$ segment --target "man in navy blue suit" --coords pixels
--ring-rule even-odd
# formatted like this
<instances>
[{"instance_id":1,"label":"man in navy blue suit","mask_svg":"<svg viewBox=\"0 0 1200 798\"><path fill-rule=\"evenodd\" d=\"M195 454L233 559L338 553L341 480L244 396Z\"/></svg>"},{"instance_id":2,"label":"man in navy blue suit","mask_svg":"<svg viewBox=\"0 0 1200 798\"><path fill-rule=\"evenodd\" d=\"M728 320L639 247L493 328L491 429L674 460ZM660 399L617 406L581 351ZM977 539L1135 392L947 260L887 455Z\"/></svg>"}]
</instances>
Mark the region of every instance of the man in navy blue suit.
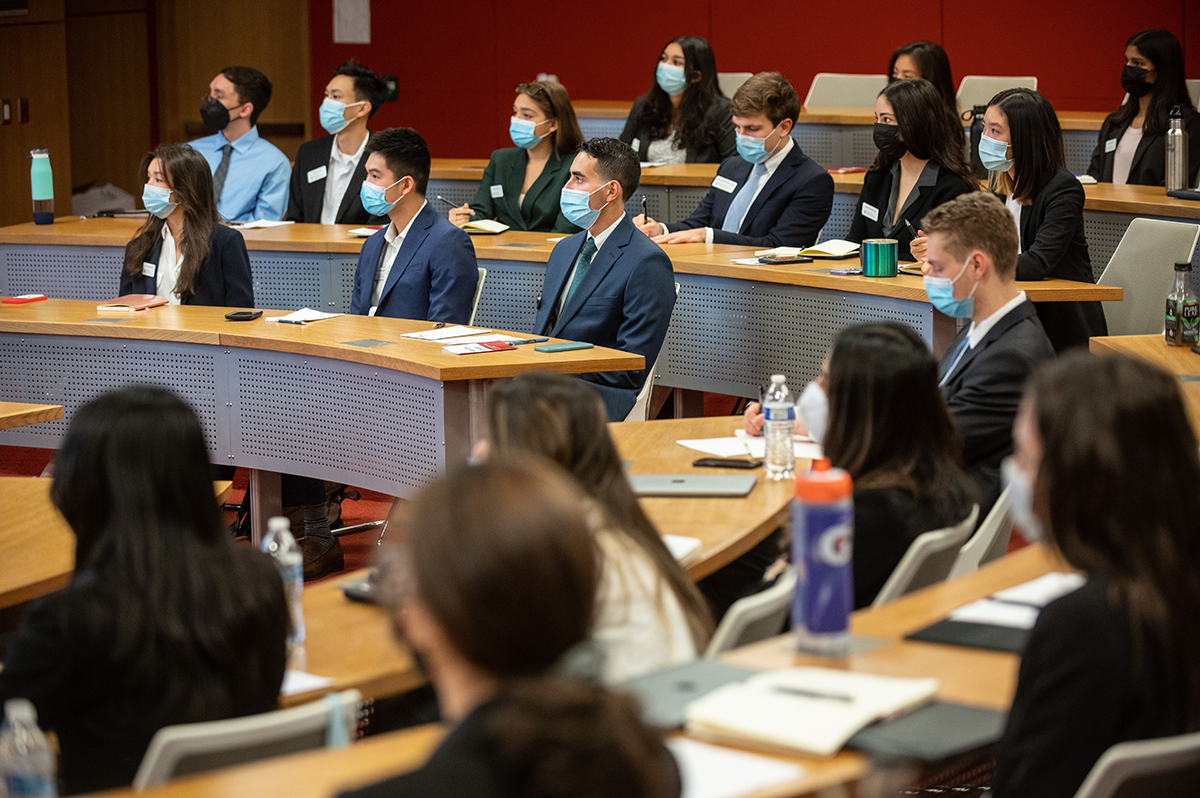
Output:
<instances>
[{"instance_id":1,"label":"man in navy blue suit","mask_svg":"<svg viewBox=\"0 0 1200 798\"><path fill-rule=\"evenodd\" d=\"M688 220L666 224L639 215L633 221L658 244L701 242L773 248L779 246L804 247L813 245L830 214L834 191L833 179L821 166L805 156L790 134L800 111L800 101L790 83L778 73L768 72L750 77L732 97L732 118L737 134L738 154L723 161L707 195Z\"/></svg>"},{"instance_id":2,"label":"man in navy blue suit","mask_svg":"<svg viewBox=\"0 0 1200 798\"><path fill-rule=\"evenodd\" d=\"M557 243L548 263L534 326L534 333L584 342L643 355L647 369L655 362L667 332L676 297L672 265L665 253L636 228L624 211L624 203L638 187L641 178L637 154L626 144L611 138L594 138L584 143L575 158L560 201L566 219L585 229ZM647 375L647 370L582 374L581 378L593 384L604 399L610 420L623 420L631 410Z\"/></svg>"},{"instance_id":3,"label":"man in navy blue suit","mask_svg":"<svg viewBox=\"0 0 1200 798\"><path fill-rule=\"evenodd\" d=\"M468 235L433 211L424 198L431 164L428 147L419 133L409 128L391 128L372 136L367 145L367 176L360 191L364 209L371 215L389 217L389 224L364 242L355 274L350 313L466 324L470 318L478 274L473 246Z\"/></svg>"}]
</instances>

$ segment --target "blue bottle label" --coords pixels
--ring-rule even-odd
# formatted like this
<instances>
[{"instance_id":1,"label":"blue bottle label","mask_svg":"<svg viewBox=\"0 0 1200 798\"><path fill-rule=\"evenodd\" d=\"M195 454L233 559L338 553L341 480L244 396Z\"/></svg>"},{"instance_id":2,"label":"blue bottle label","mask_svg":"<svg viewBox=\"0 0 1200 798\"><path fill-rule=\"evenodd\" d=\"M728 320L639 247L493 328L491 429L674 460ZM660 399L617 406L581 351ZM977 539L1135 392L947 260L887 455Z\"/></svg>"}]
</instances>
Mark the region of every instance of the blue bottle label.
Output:
<instances>
[{"instance_id":1,"label":"blue bottle label","mask_svg":"<svg viewBox=\"0 0 1200 798\"><path fill-rule=\"evenodd\" d=\"M850 502L826 504L806 504L797 500L794 506L793 546L800 549L793 558L798 568L799 582L793 605L793 623L811 633L828 634L845 632L848 627L848 618L853 609L853 583L851 566L853 549L853 511Z\"/></svg>"}]
</instances>

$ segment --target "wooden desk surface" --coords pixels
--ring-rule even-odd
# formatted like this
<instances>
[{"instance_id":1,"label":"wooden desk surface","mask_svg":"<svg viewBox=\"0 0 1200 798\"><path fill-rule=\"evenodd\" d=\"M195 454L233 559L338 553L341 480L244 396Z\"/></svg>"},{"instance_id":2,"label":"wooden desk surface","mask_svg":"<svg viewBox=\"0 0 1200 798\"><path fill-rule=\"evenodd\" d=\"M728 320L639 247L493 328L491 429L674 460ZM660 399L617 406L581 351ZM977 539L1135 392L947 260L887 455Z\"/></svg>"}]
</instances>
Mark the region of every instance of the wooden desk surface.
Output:
<instances>
[{"instance_id":1,"label":"wooden desk surface","mask_svg":"<svg viewBox=\"0 0 1200 798\"><path fill-rule=\"evenodd\" d=\"M1178 376L1200 375L1200 356L1192 352L1189 347L1178 347L1167 345L1163 335L1094 337L1090 339L1090 351L1099 354L1120 354L1144 359L1156 364ZM1194 432L1200 438L1200 381L1187 381L1182 383L1182 390Z\"/></svg>"},{"instance_id":2,"label":"wooden desk surface","mask_svg":"<svg viewBox=\"0 0 1200 798\"><path fill-rule=\"evenodd\" d=\"M47 405L11 402L0 402L0 430L15 428L63 418L63 407L58 405Z\"/></svg>"},{"instance_id":3,"label":"wooden desk surface","mask_svg":"<svg viewBox=\"0 0 1200 798\"><path fill-rule=\"evenodd\" d=\"M402 333L432 328L430 322L351 315L346 315L306 325L279 324L267 321L265 317L281 315L286 311L268 311L264 317L250 322L231 322L223 318L228 309L196 306L164 306L115 324L87 322L98 317L125 318L120 314L99 314L94 303L81 300L50 300L23 305L5 306L0 311L0 332L180 341L294 353L357 362L445 381L508 377L534 370L549 370L564 373L638 369L645 367L642 356L599 347L562 353L541 353L528 346L509 351L460 356L442 354L440 343L400 338ZM390 345L362 348L344 343L367 339L390 341Z\"/></svg>"}]
</instances>

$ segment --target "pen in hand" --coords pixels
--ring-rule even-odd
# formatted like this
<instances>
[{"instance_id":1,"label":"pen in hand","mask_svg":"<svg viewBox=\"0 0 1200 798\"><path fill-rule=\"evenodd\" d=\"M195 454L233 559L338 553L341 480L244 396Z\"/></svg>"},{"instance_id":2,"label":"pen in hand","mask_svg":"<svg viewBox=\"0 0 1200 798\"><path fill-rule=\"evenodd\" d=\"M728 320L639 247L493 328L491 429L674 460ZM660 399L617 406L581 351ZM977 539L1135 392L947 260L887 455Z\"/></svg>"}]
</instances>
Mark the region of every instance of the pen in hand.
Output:
<instances>
[{"instance_id":1,"label":"pen in hand","mask_svg":"<svg viewBox=\"0 0 1200 798\"><path fill-rule=\"evenodd\" d=\"M444 203L451 208L456 208L460 207L439 195L435 197L435 199Z\"/></svg>"},{"instance_id":2,"label":"pen in hand","mask_svg":"<svg viewBox=\"0 0 1200 798\"><path fill-rule=\"evenodd\" d=\"M917 232L907 218L903 220L911 235L914 240L920 237Z\"/></svg>"}]
</instances>

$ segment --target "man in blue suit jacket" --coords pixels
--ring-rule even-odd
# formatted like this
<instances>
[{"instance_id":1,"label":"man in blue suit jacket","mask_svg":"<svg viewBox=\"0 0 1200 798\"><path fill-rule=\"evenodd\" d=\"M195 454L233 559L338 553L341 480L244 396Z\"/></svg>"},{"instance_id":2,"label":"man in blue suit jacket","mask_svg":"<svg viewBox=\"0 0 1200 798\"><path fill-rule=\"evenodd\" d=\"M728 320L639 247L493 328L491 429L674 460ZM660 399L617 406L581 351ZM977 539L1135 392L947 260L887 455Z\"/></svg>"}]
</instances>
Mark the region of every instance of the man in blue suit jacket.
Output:
<instances>
[{"instance_id":1,"label":"man in blue suit jacket","mask_svg":"<svg viewBox=\"0 0 1200 798\"><path fill-rule=\"evenodd\" d=\"M611 138L595 138L583 144L571 167L571 175L563 191L562 209L569 220L586 229L559 242L551 252L534 326L535 334L575 340L643 355L647 369L654 364L665 338L676 298L672 265L665 253L638 230L624 212L624 204L640 184L640 169L637 155L627 144ZM579 376L595 386L605 402L610 420L623 420L629 413L648 374L645 370L591 373Z\"/></svg>"},{"instance_id":2,"label":"man in blue suit jacket","mask_svg":"<svg viewBox=\"0 0 1200 798\"><path fill-rule=\"evenodd\" d=\"M701 242L773 248L779 246L805 247L813 245L830 214L834 191L833 179L823 168L807 157L789 135L800 113L800 100L788 81L778 73L759 73L745 82L732 98L732 117L737 133L738 155L724 160L707 194L690 218L667 225L639 216L633 221L658 244Z\"/></svg>"},{"instance_id":3,"label":"man in blue suit jacket","mask_svg":"<svg viewBox=\"0 0 1200 798\"><path fill-rule=\"evenodd\" d=\"M470 319L478 275L474 248L467 234L436 214L424 199L431 165L429 150L422 136L410 128L392 128L373 135L367 145L367 176L362 189L363 206L369 214L389 217L389 225L367 239L362 249L355 274L350 313L466 324Z\"/></svg>"}]
</instances>

